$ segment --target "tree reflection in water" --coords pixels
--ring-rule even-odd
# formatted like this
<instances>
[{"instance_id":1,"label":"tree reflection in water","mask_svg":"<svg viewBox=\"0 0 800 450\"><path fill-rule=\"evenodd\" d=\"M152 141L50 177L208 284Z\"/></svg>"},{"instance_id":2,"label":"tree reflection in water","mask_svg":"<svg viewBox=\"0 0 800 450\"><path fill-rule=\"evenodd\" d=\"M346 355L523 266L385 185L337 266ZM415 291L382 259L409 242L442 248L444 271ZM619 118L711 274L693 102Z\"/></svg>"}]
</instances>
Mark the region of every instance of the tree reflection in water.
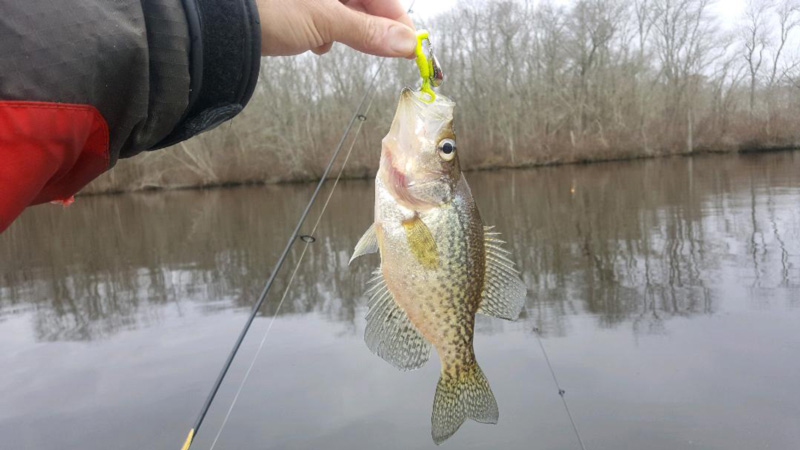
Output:
<instances>
[{"instance_id":1,"label":"tree reflection in water","mask_svg":"<svg viewBox=\"0 0 800 450\"><path fill-rule=\"evenodd\" d=\"M539 327L545 335L569 334L568 316L590 313L602 327L630 326L635 333L663 333L671 318L714 313L724 288L751 289L754 302L788 302L791 307L800 307L800 190L795 177L800 171L800 153L779 153L759 156L686 158L467 174L485 221L502 231L530 289L523 325L479 320L478 333L493 333L507 326ZM309 185L284 185L82 198L66 211L52 205L32 208L0 238L0 321L11 315L31 313L37 340L100 340L120 331L160 322L167 307L179 312L190 301L209 314L226 309L248 309L259 294L285 240L310 193ZM347 265L352 247L371 221L373 196L371 180L341 182L279 315L318 313L356 333L365 303L364 286L378 257ZM290 270L303 243L296 245L261 314L273 316Z\"/></svg>"}]
</instances>

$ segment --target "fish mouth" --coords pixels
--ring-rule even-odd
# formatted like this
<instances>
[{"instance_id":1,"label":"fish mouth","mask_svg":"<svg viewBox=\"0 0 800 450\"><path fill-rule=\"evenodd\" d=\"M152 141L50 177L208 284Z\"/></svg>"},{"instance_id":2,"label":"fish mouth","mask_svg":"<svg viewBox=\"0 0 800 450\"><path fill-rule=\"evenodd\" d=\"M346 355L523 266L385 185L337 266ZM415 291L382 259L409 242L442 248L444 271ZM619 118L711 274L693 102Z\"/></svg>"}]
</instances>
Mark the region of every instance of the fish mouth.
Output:
<instances>
[{"instance_id":1,"label":"fish mouth","mask_svg":"<svg viewBox=\"0 0 800 450\"><path fill-rule=\"evenodd\" d=\"M452 170L442 164L435 152L435 141L440 137L436 134L448 121L452 121L453 102L445 97L438 96L434 103L426 103L416 92L404 87L401 93L391 128L383 141L381 164L382 180L388 191L401 206L417 211L425 210L442 205L448 197L448 191Z\"/></svg>"}]
</instances>

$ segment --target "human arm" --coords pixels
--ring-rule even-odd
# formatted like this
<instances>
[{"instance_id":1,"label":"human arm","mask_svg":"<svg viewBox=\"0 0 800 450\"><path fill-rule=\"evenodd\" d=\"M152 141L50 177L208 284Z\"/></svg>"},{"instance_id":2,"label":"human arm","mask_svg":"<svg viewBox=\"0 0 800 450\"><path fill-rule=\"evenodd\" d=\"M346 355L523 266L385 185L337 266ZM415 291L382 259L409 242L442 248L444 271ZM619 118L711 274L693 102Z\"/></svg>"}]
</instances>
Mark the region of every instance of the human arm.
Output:
<instances>
[{"instance_id":1,"label":"human arm","mask_svg":"<svg viewBox=\"0 0 800 450\"><path fill-rule=\"evenodd\" d=\"M180 142L232 118L244 108L254 89L260 65L260 55L295 54L309 49L323 54L335 40L364 51L385 56L405 56L411 53L413 32L403 24L411 24L396 0L352 0L345 5L335 0L129 0L110 2L103 0L26 0L0 0L0 112L0 232L27 206L48 201L65 201L120 159Z\"/></svg>"}]
</instances>

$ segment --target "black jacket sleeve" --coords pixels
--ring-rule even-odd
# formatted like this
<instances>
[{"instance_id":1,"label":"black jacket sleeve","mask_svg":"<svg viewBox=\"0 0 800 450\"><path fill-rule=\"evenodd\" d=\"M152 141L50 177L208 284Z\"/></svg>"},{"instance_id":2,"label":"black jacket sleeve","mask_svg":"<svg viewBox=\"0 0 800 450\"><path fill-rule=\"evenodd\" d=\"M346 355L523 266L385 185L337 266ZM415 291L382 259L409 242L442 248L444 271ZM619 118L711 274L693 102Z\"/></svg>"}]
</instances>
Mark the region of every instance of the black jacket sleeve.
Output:
<instances>
[{"instance_id":1,"label":"black jacket sleeve","mask_svg":"<svg viewBox=\"0 0 800 450\"><path fill-rule=\"evenodd\" d=\"M0 100L15 100L88 104L96 107L107 123L109 130L109 168L120 158L179 142L235 116L250 99L258 76L260 53L260 30L255 0L0 0Z\"/></svg>"}]
</instances>

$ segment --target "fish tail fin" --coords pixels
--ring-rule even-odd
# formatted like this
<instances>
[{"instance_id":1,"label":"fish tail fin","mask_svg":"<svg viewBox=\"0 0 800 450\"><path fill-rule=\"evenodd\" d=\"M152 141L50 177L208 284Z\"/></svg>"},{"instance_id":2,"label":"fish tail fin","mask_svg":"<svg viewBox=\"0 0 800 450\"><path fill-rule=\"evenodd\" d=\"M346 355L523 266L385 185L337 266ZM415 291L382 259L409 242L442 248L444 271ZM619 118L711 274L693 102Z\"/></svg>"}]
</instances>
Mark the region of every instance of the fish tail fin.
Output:
<instances>
[{"instance_id":1,"label":"fish tail fin","mask_svg":"<svg viewBox=\"0 0 800 450\"><path fill-rule=\"evenodd\" d=\"M463 372L457 375L450 375L444 374L439 379L434 399L432 418L432 438L437 445L443 442L455 433L467 418L483 423L495 424L498 420L499 414L498 407L488 381L477 363L474 363Z\"/></svg>"}]
</instances>

